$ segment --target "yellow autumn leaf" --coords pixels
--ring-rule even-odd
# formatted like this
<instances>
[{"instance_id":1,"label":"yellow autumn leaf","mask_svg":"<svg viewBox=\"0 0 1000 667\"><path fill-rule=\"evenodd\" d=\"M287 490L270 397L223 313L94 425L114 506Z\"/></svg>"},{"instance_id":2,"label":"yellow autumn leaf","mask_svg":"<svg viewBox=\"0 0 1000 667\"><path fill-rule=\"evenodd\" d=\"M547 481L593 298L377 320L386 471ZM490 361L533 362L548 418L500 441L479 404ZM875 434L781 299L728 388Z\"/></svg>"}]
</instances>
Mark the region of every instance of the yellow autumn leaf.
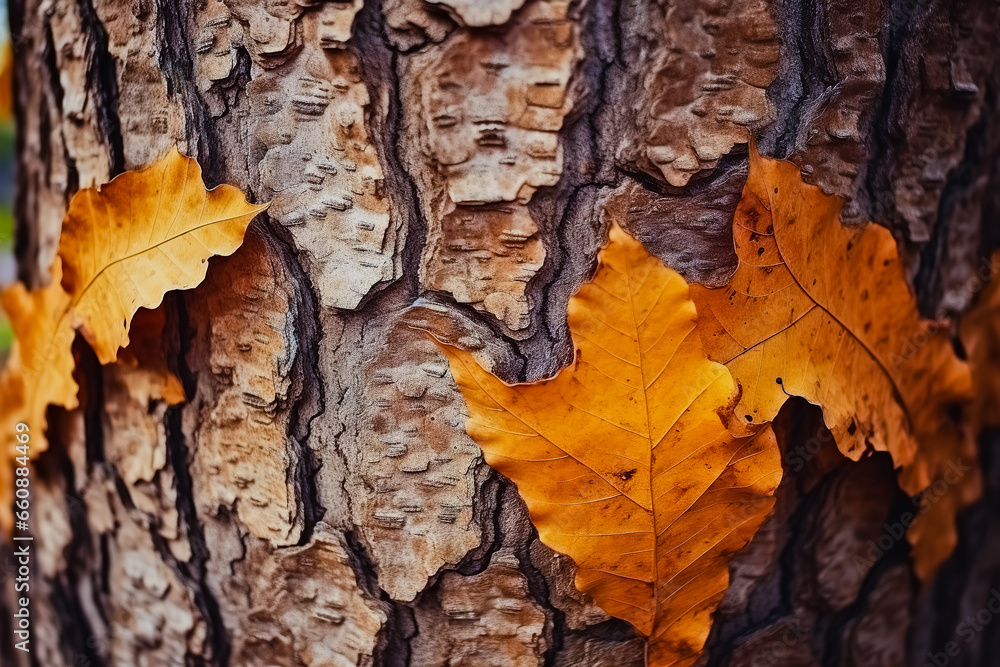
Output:
<instances>
[{"instance_id":1,"label":"yellow autumn leaf","mask_svg":"<svg viewBox=\"0 0 1000 667\"><path fill-rule=\"evenodd\" d=\"M911 495L921 491L949 470L948 465L967 456L966 442L948 410L971 399L970 369L953 352L947 323L921 319L893 238L889 230L871 223L853 228L839 223L842 200L803 182L798 168L788 162L762 158L752 146L748 179L732 228L739 265L728 285L717 290L694 285L691 295L698 307L703 340L710 359L726 364L743 391L736 413L754 424L771 421L789 396L800 396L820 406L842 452L856 461L868 446L890 453L902 470L902 486ZM955 540L953 503L964 503L976 486L975 473L965 476L966 492L959 489L928 509L926 520L937 526L930 538L916 542L916 565L921 576L928 576L951 550Z\"/></svg>"},{"instance_id":2,"label":"yellow autumn leaf","mask_svg":"<svg viewBox=\"0 0 1000 667\"><path fill-rule=\"evenodd\" d=\"M22 406L23 396L23 384L21 376L4 368L0 373L0 426L4 433L18 433L15 429L18 421L17 415ZM0 528L9 535L14 521L12 504L13 480L13 472L10 460L19 454L15 451L6 451L13 446L9 436L1 436L5 449L4 455L0 457Z\"/></svg>"},{"instance_id":3,"label":"yellow autumn leaf","mask_svg":"<svg viewBox=\"0 0 1000 667\"><path fill-rule=\"evenodd\" d=\"M60 285L61 263L58 257L51 268L52 280L48 286L30 292L20 283L15 283L0 295L0 303L10 320L15 336L4 373L10 379L5 383L3 412L6 417L16 417L41 435L46 427L46 411L49 404L72 409L77 406L77 385L72 376L75 364L71 350L74 335L69 314L70 298ZM13 429L6 429L2 438L9 438Z\"/></svg>"},{"instance_id":4,"label":"yellow autumn leaf","mask_svg":"<svg viewBox=\"0 0 1000 667\"><path fill-rule=\"evenodd\" d=\"M0 439L9 458L17 455L14 426L21 421L29 427L31 457L36 457L48 448L46 409L51 405L72 409L77 406L77 385L73 378L74 362L72 347L76 329L80 329L104 365L116 360L119 348L129 344L129 325L138 309L156 307L168 291L195 287L203 280L210 256L232 254L240 245L251 219L266 207L247 203L238 188L225 185L206 192L197 162L174 151L148 169L123 174L101 187L84 189L74 196L63 224L59 252L52 268L51 284L29 292L20 282L7 289L0 298L16 337L0 381ZM176 403L184 400L179 381L167 371L161 350L153 350L149 340L143 340L126 358L126 363L151 365L164 371L163 399ZM9 473L0 473L0 524L9 530L11 487ZM147 338L159 335L156 320L142 326Z\"/></svg>"},{"instance_id":5,"label":"yellow autumn leaf","mask_svg":"<svg viewBox=\"0 0 1000 667\"><path fill-rule=\"evenodd\" d=\"M52 268L52 280L48 286L30 292L17 282L0 294L0 303L10 319L15 336L5 368L0 373L0 438L6 455L0 458L0 526L9 531L13 521L11 505L13 491L12 484L11 461L26 451L34 458L46 448L47 409L50 404L72 409L77 406L77 385L73 378L74 362L71 348L74 336L68 313L70 299L60 284L61 264L57 257ZM27 449L17 450L16 429L19 422L27 425L29 440Z\"/></svg>"},{"instance_id":6,"label":"yellow autumn leaf","mask_svg":"<svg viewBox=\"0 0 1000 667\"><path fill-rule=\"evenodd\" d=\"M195 288L204 278L210 256L231 254L241 245L248 223L267 206L247 204L240 189L225 184L206 192L197 160L183 156L174 149L167 156L149 168L120 175L107 184L76 193L63 223L59 252L64 264L63 286L71 296L75 321L103 364L115 361L118 349L128 344L128 324L138 308L156 308L167 291Z\"/></svg>"},{"instance_id":7,"label":"yellow autumn leaf","mask_svg":"<svg viewBox=\"0 0 1000 667\"><path fill-rule=\"evenodd\" d=\"M780 454L770 426L756 434L735 438L726 427L736 396L736 385L726 368L705 358L695 325L696 315L685 281L614 225L593 282L584 285L569 303L569 323L577 351L576 363L549 381L509 387L479 366L467 351L443 345L471 416L466 427L491 466L515 482L544 544L573 558L578 566L577 585L608 613L627 620L649 639L649 665L693 665L708 638L712 616L728 585L728 563L733 554L749 542L773 505L772 495L781 477Z\"/></svg>"}]
</instances>

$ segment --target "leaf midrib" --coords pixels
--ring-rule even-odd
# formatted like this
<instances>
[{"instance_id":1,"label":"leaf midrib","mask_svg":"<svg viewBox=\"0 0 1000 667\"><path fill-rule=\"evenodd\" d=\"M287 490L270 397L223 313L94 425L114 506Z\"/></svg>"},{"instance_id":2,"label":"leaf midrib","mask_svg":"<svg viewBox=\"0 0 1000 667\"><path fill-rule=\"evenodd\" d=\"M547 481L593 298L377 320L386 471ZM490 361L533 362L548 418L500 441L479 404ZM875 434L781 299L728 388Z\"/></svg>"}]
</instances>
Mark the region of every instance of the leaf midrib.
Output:
<instances>
[{"instance_id":1,"label":"leaf midrib","mask_svg":"<svg viewBox=\"0 0 1000 667\"><path fill-rule=\"evenodd\" d=\"M250 213L208 222L184 231L137 252L121 257L110 262L97 272L75 298L71 297L70 303L57 320L52 335L47 341L45 347L48 352L43 359L42 367L46 366L52 358L51 350L55 347L54 342L60 327L65 320L104 272L113 266L152 251L183 236L217 224L223 224L244 217ZM254 216L262 210L259 204L253 214ZM40 374L42 369L32 369L34 373ZM130 234L132 226L130 223Z\"/></svg>"},{"instance_id":2,"label":"leaf midrib","mask_svg":"<svg viewBox=\"0 0 1000 667\"><path fill-rule=\"evenodd\" d=\"M657 515L654 504L653 495L653 445L652 417L649 410L648 389L646 385L643 358L643 348L638 322L635 311L635 293L632 288L631 271L627 248L622 254L625 267L625 276L629 300L629 305L635 333L635 342L638 355L638 367L640 375L640 387L642 399L646 415L646 437L648 444L649 457L647 468L649 476L649 510L651 518L652 528L651 534L652 546L653 575L652 579L653 595L653 608L651 614L651 627L655 627L660 604L659 576L658 537Z\"/></svg>"},{"instance_id":3,"label":"leaf midrib","mask_svg":"<svg viewBox=\"0 0 1000 667\"><path fill-rule=\"evenodd\" d=\"M912 431L914 427L914 421L907 404L903 398L903 394L895 378L888 370L878 355L858 336L832 312L823 304L818 301L804 285L788 262L780 244L776 226L773 236L778 252L794 281L799 287L819 309L826 313L854 339L858 342L861 346L875 362L889 380L898 403L902 408ZM769 211L773 222L774 219L774 206L772 196L772 190L765 181L765 187L768 198Z\"/></svg>"},{"instance_id":4,"label":"leaf midrib","mask_svg":"<svg viewBox=\"0 0 1000 667\"><path fill-rule=\"evenodd\" d=\"M136 252L108 262L104 267L93 276L87 284L71 302L70 309L74 308L93 285L107 270L114 266L153 251L184 236L214 225L226 223L244 217L248 214L239 215L213 221L191 228ZM255 215L261 211L259 209L252 213Z\"/></svg>"}]
</instances>

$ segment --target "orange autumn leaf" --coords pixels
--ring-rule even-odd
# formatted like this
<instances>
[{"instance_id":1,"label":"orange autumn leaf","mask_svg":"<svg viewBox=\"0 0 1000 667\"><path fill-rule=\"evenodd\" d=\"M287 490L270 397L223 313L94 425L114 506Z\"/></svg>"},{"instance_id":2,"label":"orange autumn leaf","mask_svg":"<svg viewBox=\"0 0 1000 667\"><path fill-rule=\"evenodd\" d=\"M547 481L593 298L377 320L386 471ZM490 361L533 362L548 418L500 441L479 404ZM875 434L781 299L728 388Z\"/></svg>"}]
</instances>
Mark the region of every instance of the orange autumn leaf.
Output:
<instances>
[{"instance_id":1,"label":"orange autumn leaf","mask_svg":"<svg viewBox=\"0 0 1000 667\"><path fill-rule=\"evenodd\" d=\"M29 292L22 283L15 283L0 294L0 303L10 319L15 337L4 373L4 416L28 424L34 434L41 435L46 427L46 411L49 404L72 409L77 406L77 385L72 376L75 365L71 349L74 335L69 314L70 298L60 285L61 263L58 257L51 268L52 279L49 285ZM7 428L2 437L9 438L13 430Z\"/></svg>"},{"instance_id":2,"label":"orange autumn leaf","mask_svg":"<svg viewBox=\"0 0 1000 667\"><path fill-rule=\"evenodd\" d=\"M13 103L14 93L13 78L14 62L12 45L10 41L6 41L0 51L0 122L7 122L13 119Z\"/></svg>"},{"instance_id":3,"label":"orange autumn leaf","mask_svg":"<svg viewBox=\"0 0 1000 667\"><path fill-rule=\"evenodd\" d=\"M0 373L0 426L4 433L16 433L16 428L18 421L18 412L21 408L23 397L23 383L20 375L11 372L5 368ZM16 451L7 452L6 448L10 448L15 441L9 441L9 436L4 436L5 455L0 456L0 529L9 534L14 524L13 508L11 503L13 487L13 470L9 460L19 455Z\"/></svg>"},{"instance_id":4,"label":"orange autumn leaf","mask_svg":"<svg viewBox=\"0 0 1000 667\"><path fill-rule=\"evenodd\" d=\"M0 297L0 303L9 317L16 337L12 345L6 366L0 373L0 437L7 455L0 458L0 526L9 531L13 521L11 502L13 498L11 461L21 454L16 448L17 424L27 424L30 441L27 451L33 459L46 448L47 407L52 404L73 410L77 405L77 385L73 378L74 361L71 349L74 335L68 315L69 298L60 285L61 265L58 259L53 263L51 283L46 287L29 292L19 282L7 288Z\"/></svg>"},{"instance_id":5,"label":"orange autumn leaf","mask_svg":"<svg viewBox=\"0 0 1000 667\"><path fill-rule=\"evenodd\" d=\"M30 292L18 282L3 293L2 302L16 336L6 367L0 375L0 425L4 429L0 439L9 458L15 455L14 425L22 421L30 428L32 458L46 450L46 410L50 404L73 410L77 404L72 345L76 329L81 330L102 363L115 362L120 347L128 346L130 322L139 308L157 306L168 291L196 287L204 278L210 256L232 254L240 245L250 221L265 207L247 203L238 188L225 185L206 191L197 162L174 151L147 169L123 174L101 187L84 189L74 196L63 224L58 255L52 267L52 284ZM126 355L125 363L148 364L163 371L163 399L174 403L184 400L178 379L168 372L161 350L154 349L149 339L158 337L160 329L155 319L138 327L138 346ZM9 529L10 476L2 475L0 485L0 524Z\"/></svg>"},{"instance_id":6,"label":"orange autumn leaf","mask_svg":"<svg viewBox=\"0 0 1000 667\"><path fill-rule=\"evenodd\" d=\"M166 157L144 170L124 173L107 184L76 193L63 223L59 251L64 263L63 286L72 298L75 321L103 364L116 360L118 348L127 346L130 318L140 307L154 309L168 291L194 288L204 279L209 257L232 254L241 244L248 224L266 205L249 205L239 189L225 184L206 191L198 163L173 149Z\"/></svg>"},{"instance_id":7,"label":"orange autumn leaf","mask_svg":"<svg viewBox=\"0 0 1000 667\"><path fill-rule=\"evenodd\" d=\"M728 560L751 539L773 505L773 493L781 478L780 454L770 426L755 435L733 436L727 428L737 388L726 367L706 359L696 328L696 314L685 281L615 225L610 232L610 244L601 252L598 274L569 301L569 323L577 351L576 363L553 379L533 384L508 386L478 365L469 352L443 345L471 416L466 427L491 466L515 482L544 544L573 558L578 567L577 585L610 614L627 620L649 638L649 665L689 665L695 662L707 639L713 613L728 587Z\"/></svg>"},{"instance_id":8,"label":"orange autumn leaf","mask_svg":"<svg viewBox=\"0 0 1000 667\"><path fill-rule=\"evenodd\" d=\"M972 425L976 432L985 427L1000 427L1000 415L994 406L1000 405L1000 330L1000 283L997 279L997 273L1000 268L1000 252L996 252L988 263L984 261L978 269L976 280L971 286L982 290L977 298L974 306L961 320L961 337L971 365L975 387L975 394Z\"/></svg>"},{"instance_id":9,"label":"orange autumn leaf","mask_svg":"<svg viewBox=\"0 0 1000 667\"><path fill-rule=\"evenodd\" d=\"M10 319L15 337L6 366L0 373L0 438L7 456L0 457L0 526L9 532L14 520L11 508L13 497L12 460L23 453L17 450L17 424L24 423L28 428L29 443L27 450L32 459L46 449L45 430L48 424L46 413L50 404L72 409L77 406L77 386L73 376L73 331L68 313L69 297L58 282L63 272L58 257L52 266L52 282L46 287L29 292L21 283L12 284L0 296L0 303Z\"/></svg>"},{"instance_id":10,"label":"orange autumn leaf","mask_svg":"<svg viewBox=\"0 0 1000 667\"><path fill-rule=\"evenodd\" d=\"M924 489L966 454L966 444L948 410L971 398L970 370L952 350L947 323L921 319L891 232L876 224L848 227L839 222L842 200L803 182L799 170L791 163L763 158L752 147L748 180L732 226L739 265L726 288L692 287L692 296L700 311L702 337L710 359L726 364L743 390L736 414L755 424L770 422L789 396L801 396L822 407L825 420L843 453L857 460L868 446L890 453L902 470L902 487L912 495ZM967 488L931 506L922 521L937 526L928 540L916 540L916 566L921 576L929 576L955 544L954 508L976 492L975 474L964 480Z\"/></svg>"}]
</instances>

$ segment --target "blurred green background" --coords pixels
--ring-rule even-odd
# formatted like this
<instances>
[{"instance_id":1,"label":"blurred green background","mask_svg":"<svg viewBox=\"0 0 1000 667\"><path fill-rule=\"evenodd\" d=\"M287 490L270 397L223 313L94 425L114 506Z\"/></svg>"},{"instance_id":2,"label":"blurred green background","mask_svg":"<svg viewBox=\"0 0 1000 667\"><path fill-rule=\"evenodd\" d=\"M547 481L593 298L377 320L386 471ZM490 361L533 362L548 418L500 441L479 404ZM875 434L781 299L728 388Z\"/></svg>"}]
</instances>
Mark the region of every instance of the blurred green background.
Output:
<instances>
[{"instance_id":1,"label":"blurred green background","mask_svg":"<svg viewBox=\"0 0 1000 667\"><path fill-rule=\"evenodd\" d=\"M16 270L13 254L13 245L14 227L12 211L14 176L14 130L12 118L0 119L0 286L6 286L14 279ZM12 334L8 320L0 309L0 358L4 357L10 346Z\"/></svg>"},{"instance_id":2,"label":"blurred green background","mask_svg":"<svg viewBox=\"0 0 1000 667\"><path fill-rule=\"evenodd\" d=\"M15 162L14 158L15 142L15 125L11 110L12 91L11 84L11 59L12 55L7 24L7 0L0 0L0 65L0 287L4 287L15 279L16 267L13 255L14 227L12 210L15 181ZM0 309L0 360L5 358L13 335L8 321Z\"/></svg>"}]
</instances>

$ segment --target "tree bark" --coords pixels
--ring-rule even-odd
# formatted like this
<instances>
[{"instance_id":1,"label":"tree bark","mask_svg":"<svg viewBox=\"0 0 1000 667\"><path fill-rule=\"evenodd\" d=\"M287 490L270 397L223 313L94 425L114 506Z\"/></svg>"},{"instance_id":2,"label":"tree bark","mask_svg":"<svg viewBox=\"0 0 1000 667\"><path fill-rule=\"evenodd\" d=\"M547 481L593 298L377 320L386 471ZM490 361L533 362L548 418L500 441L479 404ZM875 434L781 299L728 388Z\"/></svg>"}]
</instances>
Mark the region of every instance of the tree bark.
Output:
<instances>
[{"instance_id":1,"label":"tree bark","mask_svg":"<svg viewBox=\"0 0 1000 667\"><path fill-rule=\"evenodd\" d=\"M11 0L18 132L17 253L22 281L45 284L68 201L78 189L149 164L174 145L200 161L208 184L233 183L257 202L272 201L234 257L213 260L205 284L165 300L164 346L189 400L169 407L156 394L156 378L123 364L101 367L82 339L75 346L83 407L73 413L51 409L51 448L37 461L33 485L37 530L32 655L14 650L8 631L0 639L4 665L150 665L623 666L644 664L644 642L627 623L608 617L573 586L574 564L540 543L514 486L488 468L464 429L464 405L443 358L423 330L472 350L507 382L551 377L574 357L566 322L567 299L591 273L611 216L690 282L722 285L736 266L730 226L747 175L747 136L763 154L794 161L807 181L844 198L844 224L873 220L895 233L925 316L960 316L976 297L967 285L1000 242L1000 71L997 0L753 0L743 3L708 0L389 0L255 3L238 0ZM774 515L731 567L731 583L702 656L703 665L923 665L953 640L962 650L947 665L993 665L1000 632L963 625L1000 592L1000 434L980 436L984 496L960 515L960 544L934 580L921 585L913 575L906 538L880 543L910 504L885 453L850 461L839 455L814 407L792 400L776 424L786 464ZM14 578L7 576L0 618L11 624Z\"/></svg>"}]
</instances>

